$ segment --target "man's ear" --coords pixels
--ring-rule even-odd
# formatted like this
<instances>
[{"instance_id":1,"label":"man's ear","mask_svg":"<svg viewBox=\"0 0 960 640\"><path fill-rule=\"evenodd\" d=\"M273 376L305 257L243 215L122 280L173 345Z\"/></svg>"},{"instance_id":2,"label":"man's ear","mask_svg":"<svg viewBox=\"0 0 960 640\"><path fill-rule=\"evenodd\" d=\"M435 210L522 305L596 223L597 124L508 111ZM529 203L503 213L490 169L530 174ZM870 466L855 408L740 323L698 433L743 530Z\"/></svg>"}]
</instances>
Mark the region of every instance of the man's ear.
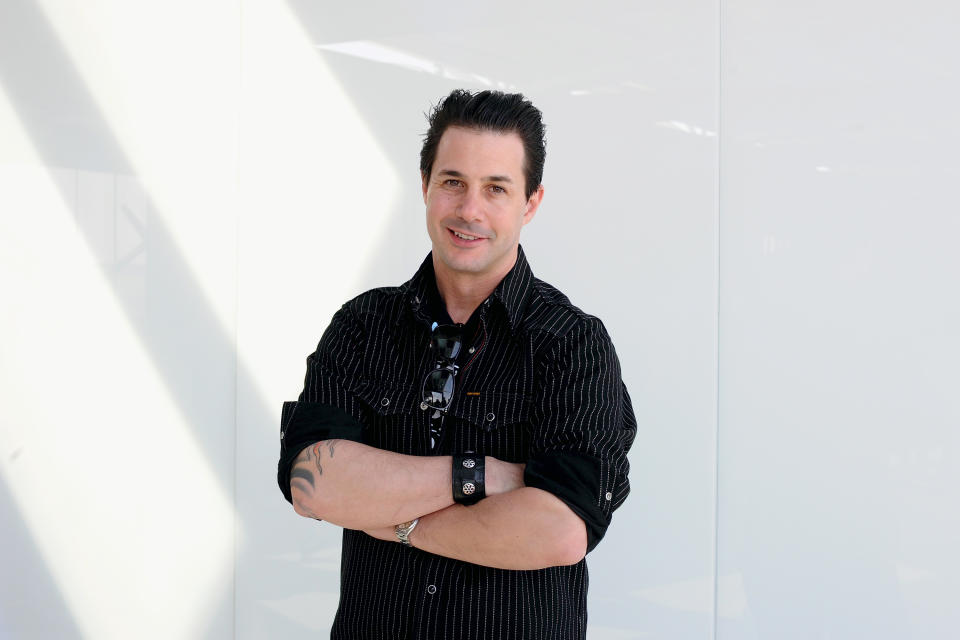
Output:
<instances>
[{"instance_id":1,"label":"man's ear","mask_svg":"<svg viewBox=\"0 0 960 640\"><path fill-rule=\"evenodd\" d=\"M542 201L544 194L544 188L541 183L534 192L527 200L523 223L525 225L531 221L535 215Z\"/></svg>"}]
</instances>

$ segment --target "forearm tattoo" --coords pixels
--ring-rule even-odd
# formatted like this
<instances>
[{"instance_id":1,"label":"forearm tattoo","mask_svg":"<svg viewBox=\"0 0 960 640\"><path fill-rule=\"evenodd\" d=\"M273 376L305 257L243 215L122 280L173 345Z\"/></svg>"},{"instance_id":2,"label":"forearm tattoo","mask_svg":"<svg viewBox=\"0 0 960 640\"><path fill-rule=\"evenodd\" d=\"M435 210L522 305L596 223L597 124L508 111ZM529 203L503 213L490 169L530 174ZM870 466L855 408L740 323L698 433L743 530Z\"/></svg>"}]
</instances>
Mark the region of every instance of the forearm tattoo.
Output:
<instances>
[{"instance_id":1,"label":"forearm tattoo","mask_svg":"<svg viewBox=\"0 0 960 640\"><path fill-rule=\"evenodd\" d=\"M291 492L297 512L308 517L319 519L307 506L314 496L317 486L317 478L323 474L323 464L321 460L325 448L328 452L329 458L333 458L336 445L339 444L339 440L326 440L314 444L303 449L294 460L290 476Z\"/></svg>"}]
</instances>

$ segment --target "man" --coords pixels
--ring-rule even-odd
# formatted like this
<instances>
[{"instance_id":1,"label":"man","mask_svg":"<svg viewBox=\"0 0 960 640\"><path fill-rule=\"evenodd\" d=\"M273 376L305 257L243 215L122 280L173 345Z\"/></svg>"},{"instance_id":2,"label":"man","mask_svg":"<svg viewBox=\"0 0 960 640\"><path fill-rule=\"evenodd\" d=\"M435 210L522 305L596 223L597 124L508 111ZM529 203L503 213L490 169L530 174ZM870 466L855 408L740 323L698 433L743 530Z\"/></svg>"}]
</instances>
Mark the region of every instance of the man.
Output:
<instances>
[{"instance_id":1,"label":"man","mask_svg":"<svg viewBox=\"0 0 960 640\"><path fill-rule=\"evenodd\" d=\"M585 638L587 573L584 555L596 546L629 490L627 454L637 427L614 349L601 321L575 308L561 292L534 277L518 241L521 230L534 216L545 194L541 181L545 152L541 113L518 93L452 91L432 112L421 154L422 189L432 250L412 279L402 286L370 290L345 304L335 316L308 361L304 389L298 402L284 403L278 483L298 514L343 526L341 596L331 638L558 639Z\"/></svg>"}]
</instances>

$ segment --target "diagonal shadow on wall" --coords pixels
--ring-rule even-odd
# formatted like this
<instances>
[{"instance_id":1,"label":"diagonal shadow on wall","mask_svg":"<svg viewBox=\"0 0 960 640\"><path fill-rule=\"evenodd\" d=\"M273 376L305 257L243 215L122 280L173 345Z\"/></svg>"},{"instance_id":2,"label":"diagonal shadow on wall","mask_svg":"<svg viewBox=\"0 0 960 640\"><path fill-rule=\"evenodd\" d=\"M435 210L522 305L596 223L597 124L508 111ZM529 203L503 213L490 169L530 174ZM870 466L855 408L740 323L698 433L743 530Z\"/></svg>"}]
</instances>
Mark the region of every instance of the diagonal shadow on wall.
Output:
<instances>
[{"instance_id":1,"label":"diagonal shadow on wall","mask_svg":"<svg viewBox=\"0 0 960 640\"><path fill-rule=\"evenodd\" d=\"M0 638L40 637L45 638L73 638L82 636L55 582L48 571L39 569L44 567L44 561L31 536L31 532L15 507L13 499L4 482L0 481L0 529L3 541L2 560L4 579L0 581Z\"/></svg>"},{"instance_id":2,"label":"diagonal shadow on wall","mask_svg":"<svg viewBox=\"0 0 960 640\"><path fill-rule=\"evenodd\" d=\"M191 434L206 459L224 497L234 503L235 381L252 379L248 371L239 371L232 331L222 326L161 216L149 215L143 230L145 258L139 276L144 279L138 295L129 295L129 287L120 286L130 274L101 263L103 279L110 283L116 299L180 412L191 426ZM0 81L44 165L117 174L132 174L132 165L46 17L30 0L7 0L0 10ZM62 595L53 598L56 567L47 567L32 545L28 533L22 525L17 535L4 537L4 559L18 557L17 566L36 577L20 583L23 598L46 602L46 615L59 620L73 620ZM233 609L231 589L223 589L213 607L209 623L220 629L207 629L202 638L223 634L223 624L232 625ZM257 398L252 418L273 425L277 417ZM96 241L81 224L77 226L95 254ZM149 433L134 433L131 442L146 441ZM12 513L3 512L5 521L24 522ZM70 202L74 195L61 185L65 202ZM76 622L62 624L76 636ZM6 498L11 492L0 486L0 494ZM157 211L148 200L146 211ZM105 404L111 389L104 390ZM3 600L3 609L14 601Z\"/></svg>"}]
</instances>

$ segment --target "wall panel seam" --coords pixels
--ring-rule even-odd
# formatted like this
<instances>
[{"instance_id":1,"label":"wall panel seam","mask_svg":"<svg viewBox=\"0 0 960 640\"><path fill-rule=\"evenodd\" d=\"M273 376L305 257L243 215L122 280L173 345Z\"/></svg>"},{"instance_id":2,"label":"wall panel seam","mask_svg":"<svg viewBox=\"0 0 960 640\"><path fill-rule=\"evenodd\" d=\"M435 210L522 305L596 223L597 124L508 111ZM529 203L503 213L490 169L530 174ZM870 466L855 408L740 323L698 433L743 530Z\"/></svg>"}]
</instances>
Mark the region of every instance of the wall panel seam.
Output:
<instances>
[{"instance_id":1,"label":"wall panel seam","mask_svg":"<svg viewBox=\"0 0 960 640\"><path fill-rule=\"evenodd\" d=\"M715 405L714 466L713 561L713 640L718 640L719 634L718 620L719 582L719 553L720 467L720 355L721 254L722 162L723 126L722 119L723 97L722 87L723 79L722 53L723 15L723 0L717 0L716 11L717 28L716 35L717 40L716 45L717 58L716 69L716 116L717 136L716 159L716 201L714 235L715 263L715 310L716 314L715 335Z\"/></svg>"}]
</instances>

